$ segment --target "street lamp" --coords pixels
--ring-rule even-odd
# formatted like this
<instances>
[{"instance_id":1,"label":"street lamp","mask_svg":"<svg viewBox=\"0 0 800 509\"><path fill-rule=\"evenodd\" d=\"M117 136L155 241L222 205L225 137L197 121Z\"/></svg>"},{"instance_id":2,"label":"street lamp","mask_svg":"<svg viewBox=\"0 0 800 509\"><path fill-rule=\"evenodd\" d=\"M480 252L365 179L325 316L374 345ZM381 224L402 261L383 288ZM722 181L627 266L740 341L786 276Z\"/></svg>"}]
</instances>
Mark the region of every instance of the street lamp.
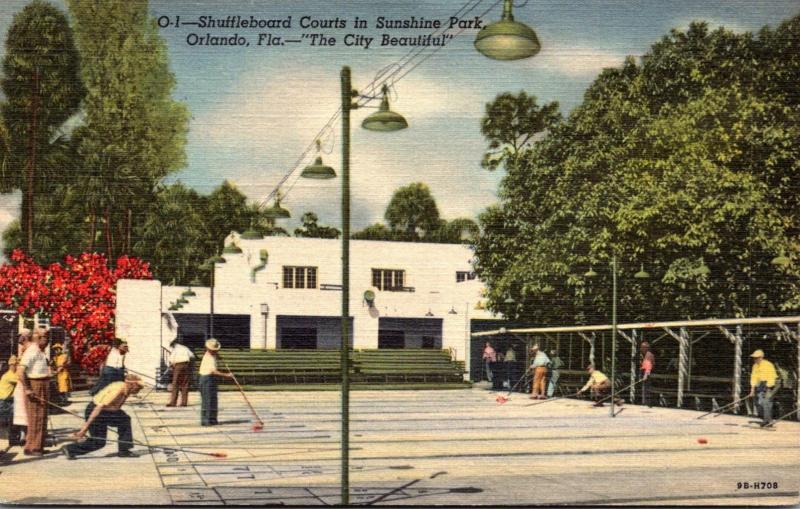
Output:
<instances>
[{"instance_id":1,"label":"street lamp","mask_svg":"<svg viewBox=\"0 0 800 509\"><path fill-rule=\"evenodd\" d=\"M517 60L535 56L542 48L535 32L525 24L515 21L512 12L512 0L505 0L502 19L497 22L487 25L480 30L474 42L475 48L484 55L495 60Z\"/></svg>"},{"instance_id":2,"label":"street lamp","mask_svg":"<svg viewBox=\"0 0 800 509\"><path fill-rule=\"evenodd\" d=\"M349 335L349 251L350 229L350 112L359 106L352 100L360 95L351 87L351 69L345 65L341 71L342 131L342 194L341 198L342 216L342 270L341 339L341 410L342 416L341 439L341 505L349 505ZM382 89L383 97L379 110L366 118L362 123L362 127L368 130L384 132L390 132L405 129L409 125L402 116L389 110L388 88L385 84ZM332 169L323 165L319 156L315 163L305 168L301 174L302 177L316 179L329 179L337 176Z\"/></svg>"},{"instance_id":3,"label":"street lamp","mask_svg":"<svg viewBox=\"0 0 800 509\"><path fill-rule=\"evenodd\" d=\"M614 409L616 396L615 376L616 350L617 324L617 261L615 253L612 257L612 334L611 342L612 352L611 381L611 395L610 416L615 418L615 413ZM639 271L633 276L637 279L650 279L650 274L644 270L643 263ZM588 278L592 278L598 275L591 267L590 270L583 275ZM633 379L631 383L635 382Z\"/></svg>"}]
</instances>

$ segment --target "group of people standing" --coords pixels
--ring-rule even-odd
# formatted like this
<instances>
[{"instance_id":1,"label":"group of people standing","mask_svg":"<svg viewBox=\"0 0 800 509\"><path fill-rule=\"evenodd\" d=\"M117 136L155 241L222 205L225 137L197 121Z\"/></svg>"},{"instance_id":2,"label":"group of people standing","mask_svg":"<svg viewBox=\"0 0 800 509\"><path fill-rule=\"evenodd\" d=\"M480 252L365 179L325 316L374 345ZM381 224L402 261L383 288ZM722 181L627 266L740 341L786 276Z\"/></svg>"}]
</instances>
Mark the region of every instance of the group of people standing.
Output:
<instances>
[{"instance_id":1,"label":"group of people standing","mask_svg":"<svg viewBox=\"0 0 800 509\"><path fill-rule=\"evenodd\" d=\"M60 346L51 348L56 364L53 364L47 354L47 347L49 343L48 330L41 328L33 330L25 329L19 335L17 355L12 355L8 360L8 370L0 379L0 423L6 431L10 446L23 445L23 453L27 456L41 456L46 453L45 440L47 429L48 407L50 403L50 386L54 372L59 383L59 392L68 395L70 389L69 384L68 361L64 359ZM21 438L22 430L25 430L24 443Z\"/></svg>"},{"instance_id":2,"label":"group of people standing","mask_svg":"<svg viewBox=\"0 0 800 509\"><path fill-rule=\"evenodd\" d=\"M8 358L8 369L0 378L0 429L6 431L10 446L22 445L25 456L42 456L49 452L45 447L48 417L48 405L61 406L67 404L71 389L69 374L69 357L58 344L51 346L52 361L47 355L48 331L44 329L24 330L19 334L18 353ZM129 397L140 392L144 385L139 376L129 372L125 365L126 355L130 352L127 340L115 338L105 360L101 366L97 381L88 392L92 397L84 412L85 423L71 437L77 441L89 435L85 441L68 444L60 450L69 460L105 447L109 427L117 429L118 457L135 457L131 450L134 446L130 416L121 408ZM209 339L198 371L201 399L201 426L218 425L217 377L233 378L233 374L218 370L218 355L221 345L216 339ZM170 360L173 374L171 398L166 407L187 406L192 362L195 356L190 349L176 341L172 345ZM51 394L50 385L55 379L60 397L56 402ZM21 437L23 429L25 433L24 442Z\"/></svg>"},{"instance_id":3,"label":"group of people standing","mask_svg":"<svg viewBox=\"0 0 800 509\"><path fill-rule=\"evenodd\" d=\"M531 363L530 370L533 374L533 381L531 385L531 399L545 399L554 396L560 376L560 371L564 365L556 350L552 349L549 357L542 349L541 351L538 344L531 347L530 352ZM504 356L502 354L498 354L490 342L486 342L483 351L483 360L487 379L491 382L495 381L496 373L494 367L503 361L506 381L509 388L513 388L527 375L527 371L519 377L516 373L516 354L512 346L509 346ZM494 388L498 388L496 383Z\"/></svg>"},{"instance_id":4,"label":"group of people standing","mask_svg":"<svg viewBox=\"0 0 800 509\"><path fill-rule=\"evenodd\" d=\"M69 459L98 450L105 445L108 427L117 427L119 457L137 457L131 450L134 445L130 421L130 417L122 410L122 406L130 396L138 393L143 385L140 380L125 373L124 358L128 351L127 343L122 340L116 340L101 371L100 379L90 392L94 397L85 410L85 422L81 429L72 436L77 439L83 438L88 432L90 438L82 443L70 444L63 448L64 455ZM218 410L216 377L233 377L233 374L220 372L217 368L218 351L222 348L217 339L209 339L205 344L205 352L199 368L201 401L201 425L209 426L218 424L217 416ZM172 375L171 395L167 407L188 406L188 393L191 377L192 365L195 355L191 350L175 339L171 344L172 348L169 359Z\"/></svg>"}]
</instances>

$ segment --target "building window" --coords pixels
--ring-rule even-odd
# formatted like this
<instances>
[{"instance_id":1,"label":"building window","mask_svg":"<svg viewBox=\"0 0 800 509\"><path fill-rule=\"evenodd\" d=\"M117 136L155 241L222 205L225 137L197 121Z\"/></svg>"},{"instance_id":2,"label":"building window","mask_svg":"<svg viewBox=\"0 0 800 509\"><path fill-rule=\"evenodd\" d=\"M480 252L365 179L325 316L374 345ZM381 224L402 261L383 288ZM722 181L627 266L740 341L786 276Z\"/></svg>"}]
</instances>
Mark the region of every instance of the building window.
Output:
<instances>
[{"instance_id":1,"label":"building window","mask_svg":"<svg viewBox=\"0 0 800 509\"><path fill-rule=\"evenodd\" d=\"M303 288L313 289L317 288L317 267L301 267L283 266L283 288L305 289Z\"/></svg>"},{"instance_id":2,"label":"building window","mask_svg":"<svg viewBox=\"0 0 800 509\"><path fill-rule=\"evenodd\" d=\"M476 275L474 271L456 271L456 282L458 283L476 279Z\"/></svg>"},{"instance_id":3,"label":"building window","mask_svg":"<svg viewBox=\"0 0 800 509\"><path fill-rule=\"evenodd\" d=\"M372 285L382 291L403 291L405 286L405 270L383 269L372 269Z\"/></svg>"}]
</instances>

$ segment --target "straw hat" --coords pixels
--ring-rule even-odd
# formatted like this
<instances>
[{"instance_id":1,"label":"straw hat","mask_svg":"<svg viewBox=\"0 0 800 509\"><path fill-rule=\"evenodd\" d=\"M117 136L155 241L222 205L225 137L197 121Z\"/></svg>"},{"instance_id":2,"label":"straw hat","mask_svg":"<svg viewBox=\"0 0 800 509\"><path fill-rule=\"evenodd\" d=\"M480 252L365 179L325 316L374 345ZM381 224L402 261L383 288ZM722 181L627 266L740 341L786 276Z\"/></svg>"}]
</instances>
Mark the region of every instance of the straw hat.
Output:
<instances>
[{"instance_id":1,"label":"straw hat","mask_svg":"<svg viewBox=\"0 0 800 509\"><path fill-rule=\"evenodd\" d=\"M218 340L213 338L209 339L205 342L205 348L211 351L216 351L220 350L221 346Z\"/></svg>"},{"instance_id":2,"label":"straw hat","mask_svg":"<svg viewBox=\"0 0 800 509\"><path fill-rule=\"evenodd\" d=\"M750 357L755 358L762 358L764 357L764 353L763 350L759 349L758 349L751 354Z\"/></svg>"},{"instance_id":3,"label":"straw hat","mask_svg":"<svg viewBox=\"0 0 800 509\"><path fill-rule=\"evenodd\" d=\"M11 365L16 365L18 362L17 356L15 355L11 355L8 360L8 364Z\"/></svg>"},{"instance_id":4,"label":"straw hat","mask_svg":"<svg viewBox=\"0 0 800 509\"><path fill-rule=\"evenodd\" d=\"M139 376L132 374L130 374L126 376L125 381L127 383L134 383L140 387L144 387L144 384Z\"/></svg>"}]
</instances>

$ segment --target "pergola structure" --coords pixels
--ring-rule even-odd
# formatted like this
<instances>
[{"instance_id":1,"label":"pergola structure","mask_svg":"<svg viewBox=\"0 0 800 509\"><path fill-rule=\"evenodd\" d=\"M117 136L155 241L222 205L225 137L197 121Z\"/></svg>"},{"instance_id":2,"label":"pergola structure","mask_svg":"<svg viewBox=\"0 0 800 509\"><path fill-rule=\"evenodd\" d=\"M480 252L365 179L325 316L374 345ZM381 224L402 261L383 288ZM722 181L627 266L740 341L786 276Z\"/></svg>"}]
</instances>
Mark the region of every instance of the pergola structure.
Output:
<instances>
[{"instance_id":1,"label":"pergola structure","mask_svg":"<svg viewBox=\"0 0 800 509\"><path fill-rule=\"evenodd\" d=\"M715 319L617 324L617 330L619 335L631 345L630 362L630 372L631 380L635 380L638 367L637 352L642 331L659 329L664 331L664 336L674 339L678 344L677 406L682 407L686 385L691 378L690 353L693 345L703 339L710 333L708 329L718 329L734 346L732 398L735 403L741 400L742 349L745 326L774 326L777 339L795 343L797 363L795 370L796 379L795 396L796 408L800 408L800 316L779 317ZM595 357L595 343L598 332L612 331L612 324L594 325L498 329L483 332L473 333L472 337L488 337L503 334L533 334L546 335L560 333L575 333L589 344L589 361L594 364ZM635 396L635 385L629 388L631 402ZM734 407L737 414L740 406L738 402Z\"/></svg>"}]
</instances>

